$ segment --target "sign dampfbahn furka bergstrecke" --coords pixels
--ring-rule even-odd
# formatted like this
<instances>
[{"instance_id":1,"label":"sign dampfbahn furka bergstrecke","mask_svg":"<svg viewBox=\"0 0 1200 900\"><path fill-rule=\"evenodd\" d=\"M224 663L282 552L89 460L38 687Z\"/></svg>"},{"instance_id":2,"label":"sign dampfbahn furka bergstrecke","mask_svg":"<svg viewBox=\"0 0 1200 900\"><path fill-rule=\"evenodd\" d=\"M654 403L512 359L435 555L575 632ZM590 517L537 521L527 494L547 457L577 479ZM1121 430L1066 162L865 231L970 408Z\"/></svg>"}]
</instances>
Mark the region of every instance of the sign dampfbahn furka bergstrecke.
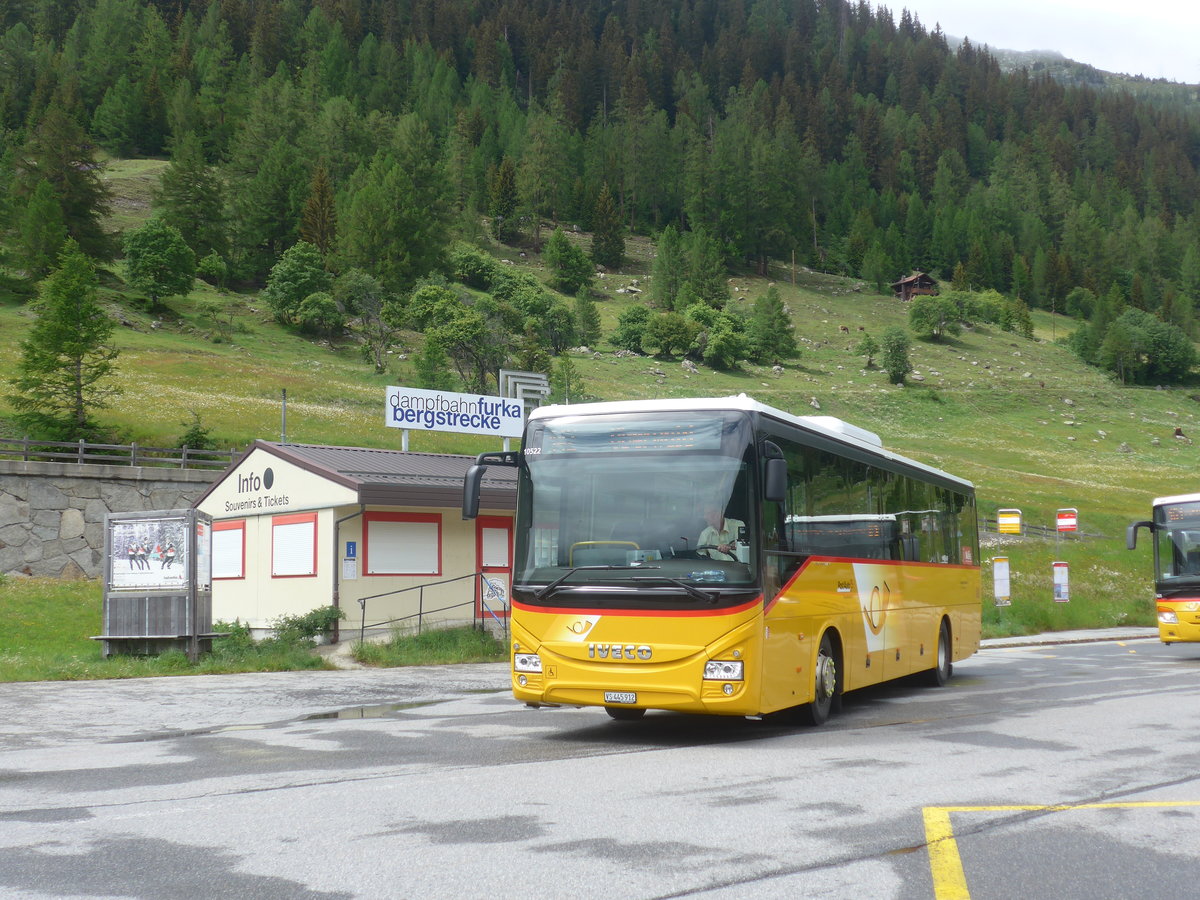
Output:
<instances>
[{"instance_id":1,"label":"sign dampfbahn furka bergstrecke","mask_svg":"<svg viewBox=\"0 0 1200 900\"><path fill-rule=\"evenodd\" d=\"M385 413L385 424L389 427L419 431L435 431L492 435L500 437L521 437L524 414L523 405L519 400L476 394L451 393L403 387L388 386Z\"/></svg>"}]
</instances>

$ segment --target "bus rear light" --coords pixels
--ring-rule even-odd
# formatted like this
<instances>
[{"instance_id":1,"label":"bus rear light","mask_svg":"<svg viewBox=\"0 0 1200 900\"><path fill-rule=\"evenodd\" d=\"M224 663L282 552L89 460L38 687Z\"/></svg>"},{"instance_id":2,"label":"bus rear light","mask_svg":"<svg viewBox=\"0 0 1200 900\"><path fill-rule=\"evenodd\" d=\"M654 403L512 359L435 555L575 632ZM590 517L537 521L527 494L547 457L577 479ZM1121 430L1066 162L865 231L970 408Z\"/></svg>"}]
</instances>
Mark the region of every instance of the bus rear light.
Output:
<instances>
[{"instance_id":1,"label":"bus rear light","mask_svg":"<svg viewBox=\"0 0 1200 900\"><path fill-rule=\"evenodd\" d=\"M723 660L711 660L706 663L704 671L704 680L733 681L742 681L744 677L744 665L743 661Z\"/></svg>"},{"instance_id":2,"label":"bus rear light","mask_svg":"<svg viewBox=\"0 0 1200 900\"><path fill-rule=\"evenodd\" d=\"M542 663L539 655L530 653L515 653L513 657L513 668L515 672L538 673L542 673Z\"/></svg>"},{"instance_id":3,"label":"bus rear light","mask_svg":"<svg viewBox=\"0 0 1200 900\"><path fill-rule=\"evenodd\" d=\"M1170 610L1160 609L1158 612L1158 619L1161 623L1168 624L1178 624L1178 616L1174 610Z\"/></svg>"}]
</instances>

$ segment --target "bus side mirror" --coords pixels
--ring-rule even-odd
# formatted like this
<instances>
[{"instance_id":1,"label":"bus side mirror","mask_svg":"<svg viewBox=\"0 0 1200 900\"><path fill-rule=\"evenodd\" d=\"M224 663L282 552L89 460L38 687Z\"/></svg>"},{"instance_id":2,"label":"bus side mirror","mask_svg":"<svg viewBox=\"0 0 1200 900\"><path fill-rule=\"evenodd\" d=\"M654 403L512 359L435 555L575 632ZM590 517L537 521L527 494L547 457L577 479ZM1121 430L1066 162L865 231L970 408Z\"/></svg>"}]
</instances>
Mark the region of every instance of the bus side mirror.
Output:
<instances>
[{"instance_id":1,"label":"bus side mirror","mask_svg":"<svg viewBox=\"0 0 1200 900\"><path fill-rule=\"evenodd\" d=\"M781 503L785 501L787 490L787 466L781 450L777 445L770 441L764 441L762 445L762 453L764 460L764 499L769 502Z\"/></svg>"},{"instance_id":2,"label":"bus side mirror","mask_svg":"<svg viewBox=\"0 0 1200 900\"><path fill-rule=\"evenodd\" d=\"M474 520L478 514L480 487L483 476L488 466L475 464L471 466L467 471L464 477L462 505L462 520Z\"/></svg>"},{"instance_id":3,"label":"bus side mirror","mask_svg":"<svg viewBox=\"0 0 1200 900\"><path fill-rule=\"evenodd\" d=\"M479 453L474 464L465 472L463 484L462 516L464 520L476 519L478 513L481 483L489 464L509 467L520 468L523 463L523 455L521 451L496 451Z\"/></svg>"},{"instance_id":4,"label":"bus side mirror","mask_svg":"<svg viewBox=\"0 0 1200 900\"><path fill-rule=\"evenodd\" d=\"M1153 522L1149 521L1139 521L1129 525L1127 529L1127 549L1131 550L1136 549L1137 537L1137 533L1138 529L1144 527L1153 532L1154 528Z\"/></svg>"}]
</instances>

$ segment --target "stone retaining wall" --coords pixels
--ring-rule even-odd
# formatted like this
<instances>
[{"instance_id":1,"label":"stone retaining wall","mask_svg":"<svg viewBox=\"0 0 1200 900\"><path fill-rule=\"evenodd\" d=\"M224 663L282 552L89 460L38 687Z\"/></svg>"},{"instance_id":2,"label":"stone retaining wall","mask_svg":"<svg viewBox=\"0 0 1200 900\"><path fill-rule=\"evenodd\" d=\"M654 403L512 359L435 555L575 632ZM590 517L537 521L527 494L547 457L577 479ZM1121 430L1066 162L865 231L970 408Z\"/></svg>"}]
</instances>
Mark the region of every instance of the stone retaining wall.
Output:
<instances>
[{"instance_id":1,"label":"stone retaining wall","mask_svg":"<svg viewBox=\"0 0 1200 900\"><path fill-rule=\"evenodd\" d=\"M223 471L0 460L0 574L72 578L101 576L102 572L105 514L187 508L221 475Z\"/></svg>"}]
</instances>

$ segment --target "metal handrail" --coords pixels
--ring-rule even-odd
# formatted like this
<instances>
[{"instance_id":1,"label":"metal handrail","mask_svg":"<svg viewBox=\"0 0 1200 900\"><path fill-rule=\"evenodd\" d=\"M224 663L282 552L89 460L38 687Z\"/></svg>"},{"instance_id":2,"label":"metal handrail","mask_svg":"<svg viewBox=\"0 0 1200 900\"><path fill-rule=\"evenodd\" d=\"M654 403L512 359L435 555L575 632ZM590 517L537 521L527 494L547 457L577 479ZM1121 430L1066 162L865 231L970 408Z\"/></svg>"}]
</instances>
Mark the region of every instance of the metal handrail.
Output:
<instances>
[{"instance_id":1,"label":"metal handrail","mask_svg":"<svg viewBox=\"0 0 1200 900\"><path fill-rule=\"evenodd\" d=\"M407 615L371 623L373 629L413 619L417 619L417 634L422 633L424 616L469 606L473 607L472 622L474 628L481 618L489 617L502 626L506 641L508 634L507 627L508 603L501 601L499 612L493 609L488 600L493 599L498 592L493 589L489 591L490 597L485 597L482 592L483 583L491 584L481 571L462 576L398 589L358 598L361 612L360 629L360 643L365 642L366 618L366 607L367 601L414 591L418 591L418 611ZM483 613L479 616L474 613L476 602L475 596L470 600L426 610L424 606L424 589L462 581L468 579L476 580L476 595Z\"/></svg>"},{"instance_id":2,"label":"metal handrail","mask_svg":"<svg viewBox=\"0 0 1200 900\"><path fill-rule=\"evenodd\" d=\"M139 446L136 442L128 444L103 444L83 441L69 442L38 440L27 437L20 439L0 439L0 459L19 459L23 461L58 461L82 464L126 464L130 466L169 466L182 468L208 469L226 469L241 453L236 449L218 450L185 447L167 448Z\"/></svg>"}]
</instances>

